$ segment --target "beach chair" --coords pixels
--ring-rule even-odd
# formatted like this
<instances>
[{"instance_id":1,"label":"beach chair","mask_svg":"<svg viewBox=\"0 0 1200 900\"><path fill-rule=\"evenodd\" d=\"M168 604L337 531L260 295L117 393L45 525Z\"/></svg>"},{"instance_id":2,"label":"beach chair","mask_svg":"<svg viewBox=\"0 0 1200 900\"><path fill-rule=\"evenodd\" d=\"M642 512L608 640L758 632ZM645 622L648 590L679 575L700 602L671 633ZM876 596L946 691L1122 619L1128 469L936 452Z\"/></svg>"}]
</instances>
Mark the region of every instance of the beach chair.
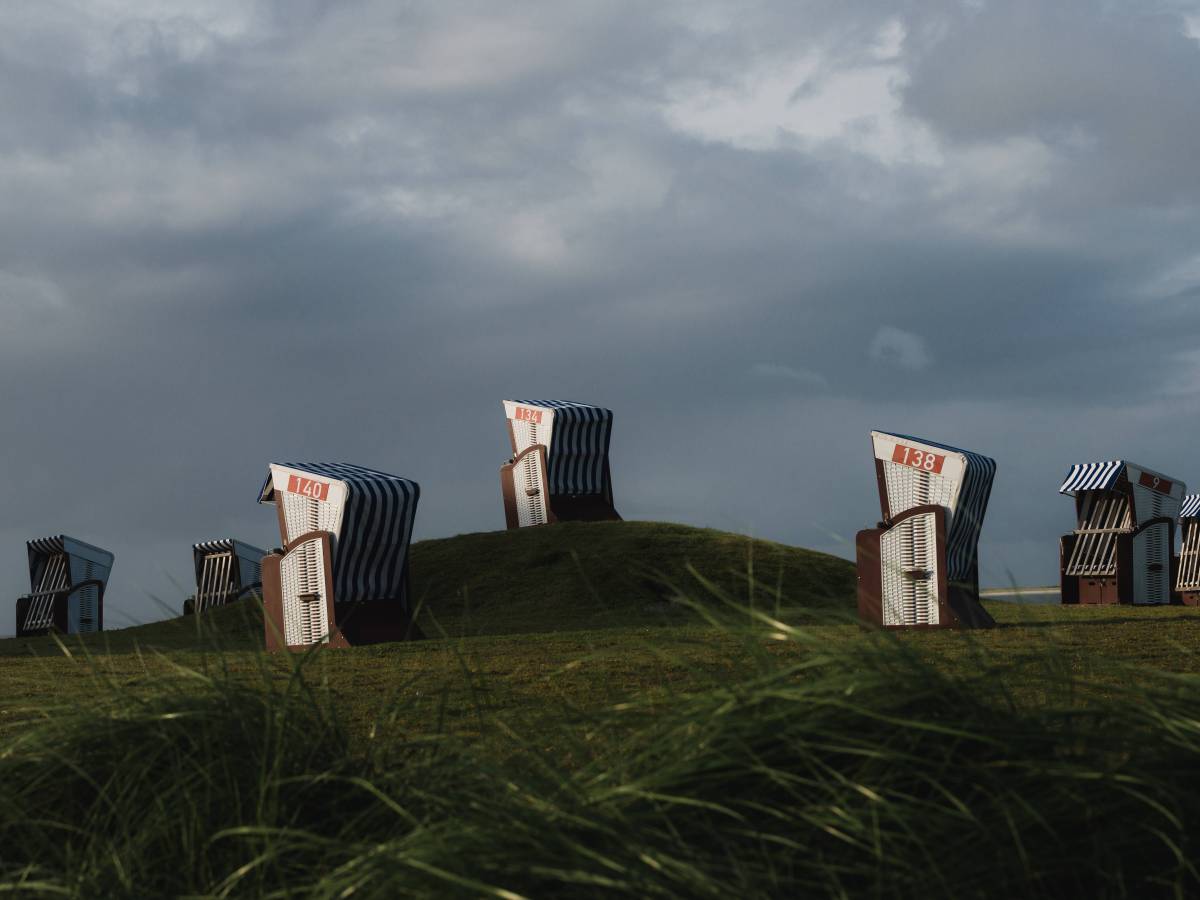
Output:
<instances>
[{"instance_id":1,"label":"beach chair","mask_svg":"<svg viewBox=\"0 0 1200 900\"><path fill-rule=\"evenodd\" d=\"M1179 516L1181 547L1177 564L1176 587L1176 596L1183 605L1200 606L1200 494L1184 495Z\"/></svg>"},{"instance_id":2,"label":"beach chair","mask_svg":"<svg viewBox=\"0 0 1200 900\"><path fill-rule=\"evenodd\" d=\"M858 532L856 542L859 617L864 622L890 628L989 627L995 622L979 602L978 567L978 541L996 470L996 462L985 456L931 441L885 432L871 431L882 520L876 528Z\"/></svg>"},{"instance_id":3,"label":"beach chair","mask_svg":"<svg viewBox=\"0 0 1200 900\"><path fill-rule=\"evenodd\" d=\"M263 557L262 564L265 639L268 649L301 649L317 644L339 647L420 637L409 603L408 551L420 490L414 481L367 468L348 464L272 463L259 495L259 502L275 504L283 547Z\"/></svg>"},{"instance_id":4,"label":"beach chair","mask_svg":"<svg viewBox=\"0 0 1200 900\"><path fill-rule=\"evenodd\" d=\"M1060 487L1060 493L1074 497L1077 523L1073 532L1060 538L1060 569L1061 603L1066 604L1115 604L1158 605L1171 603L1173 587L1175 521L1179 515L1185 491L1184 483L1126 460L1073 465Z\"/></svg>"},{"instance_id":5,"label":"beach chair","mask_svg":"<svg viewBox=\"0 0 1200 900\"><path fill-rule=\"evenodd\" d=\"M524 401L504 400L512 456L501 468L500 475L506 522L508 529L565 521L621 520L613 501L609 454L613 414L610 410L585 404L561 401Z\"/></svg>"},{"instance_id":6,"label":"beach chair","mask_svg":"<svg viewBox=\"0 0 1200 900\"><path fill-rule=\"evenodd\" d=\"M46 634L52 630L65 634L97 632L103 630L103 608L105 587L114 561L114 554L95 546L64 535L59 535L27 541L27 548L31 593L16 600L16 629L18 637Z\"/></svg>"},{"instance_id":7,"label":"beach chair","mask_svg":"<svg viewBox=\"0 0 1200 900\"><path fill-rule=\"evenodd\" d=\"M234 539L222 539L193 544L193 557L196 580L196 592L185 613L204 611L233 602L254 591L261 591L261 561L266 551Z\"/></svg>"}]
</instances>

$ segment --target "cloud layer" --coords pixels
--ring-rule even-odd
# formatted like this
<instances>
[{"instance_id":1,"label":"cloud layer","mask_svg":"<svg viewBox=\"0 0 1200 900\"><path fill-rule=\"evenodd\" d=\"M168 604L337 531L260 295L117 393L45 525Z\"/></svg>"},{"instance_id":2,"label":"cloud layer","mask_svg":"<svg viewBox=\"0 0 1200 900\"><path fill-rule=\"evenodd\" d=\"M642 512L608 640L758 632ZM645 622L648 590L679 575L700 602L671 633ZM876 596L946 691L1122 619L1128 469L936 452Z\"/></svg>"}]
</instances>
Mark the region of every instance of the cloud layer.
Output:
<instances>
[{"instance_id":1,"label":"cloud layer","mask_svg":"<svg viewBox=\"0 0 1200 900\"><path fill-rule=\"evenodd\" d=\"M0 458L9 480L0 534L0 582L12 598L24 590L23 540L63 530L116 551L109 623L155 618L189 591L189 543L226 534L272 546L273 516L252 501L269 460L286 457L353 461L395 471L423 484L419 537L502 527L496 469L506 454L501 398L551 394L614 408L614 479L621 512L730 528L850 556L854 531L876 519L867 430L898 429L990 453L1001 467L982 547L984 581L1052 582L1058 533L1071 526L1070 504L1053 492L1070 462L1126 456L1200 485L1191 455L1200 387L1200 183L1193 174L1200 151L1200 10L1193 4L931 2L916 4L622 2L522 3L120 2L0 4L0 412L5 426Z\"/></svg>"}]
</instances>

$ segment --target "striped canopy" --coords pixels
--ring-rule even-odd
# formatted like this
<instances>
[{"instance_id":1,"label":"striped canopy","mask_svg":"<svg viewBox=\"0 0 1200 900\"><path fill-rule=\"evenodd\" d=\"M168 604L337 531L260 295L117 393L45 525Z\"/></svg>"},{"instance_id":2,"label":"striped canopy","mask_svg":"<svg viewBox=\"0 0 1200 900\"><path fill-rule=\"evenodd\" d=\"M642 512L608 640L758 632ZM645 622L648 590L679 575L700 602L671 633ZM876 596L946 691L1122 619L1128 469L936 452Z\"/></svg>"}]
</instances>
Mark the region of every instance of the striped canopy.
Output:
<instances>
[{"instance_id":1,"label":"striped canopy","mask_svg":"<svg viewBox=\"0 0 1200 900\"><path fill-rule=\"evenodd\" d=\"M60 535L27 540L27 552L32 556L33 554L44 555L48 555L65 552L65 536Z\"/></svg>"},{"instance_id":2,"label":"striped canopy","mask_svg":"<svg viewBox=\"0 0 1200 900\"><path fill-rule=\"evenodd\" d=\"M952 509L947 533L947 565L949 578L956 581L969 580L977 567L978 543L997 467L995 460L981 454L922 438L902 434L881 432L895 438L928 445L960 456L964 462L963 482L959 490L956 506Z\"/></svg>"},{"instance_id":3,"label":"striped canopy","mask_svg":"<svg viewBox=\"0 0 1200 900\"><path fill-rule=\"evenodd\" d=\"M332 551L334 596L338 602L397 598L405 600L407 557L420 491L418 484L405 478L350 464L281 462L276 465L299 470L326 479L339 481L346 487L347 497L342 516L341 534L333 536ZM275 502L272 476L269 472L259 494L259 503Z\"/></svg>"},{"instance_id":4,"label":"striped canopy","mask_svg":"<svg viewBox=\"0 0 1200 900\"><path fill-rule=\"evenodd\" d=\"M1184 497L1182 507L1179 516L1182 518L1195 518L1200 517L1200 494L1191 494Z\"/></svg>"},{"instance_id":5,"label":"striped canopy","mask_svg":"<svg viewBox=\"0 0 1200 900\"><path fill-rule=\"evenodd\" d=\"M527 406L554 409L553 429L548 455L548 481L551 494L602 494L611 500L611 484L608 466L608 461L613 415L612 411L601 407L568 401L534 400L516 400L511 402Z\"/></svg>"},{"instance_id":6,"label":"striped canopy","mask_svg":"<svg viewBox=\"0 0 1200 900\"><path fill-rule=\"evenodd\" d=\"M1089 490L1106 490L1114 485L1125 471L1127 461L1119 460L1073 465L1059 489L1060 493L1073 495L1076 491Z\"/></svg>"},{"instance_id":7,"label":"striped canopy","mask_svg":"<svg viewBox=\"0 0 1200 900\"><path fill-rule=\"evenodd\" d=\"M193 550L196 555L205 555L220 552L229 552L235 550L235 544L241 544L242 548L250 545L245 545L232 539L217 539L219 540L204 541L193 544Z\"/></svg>"}]
</instances>

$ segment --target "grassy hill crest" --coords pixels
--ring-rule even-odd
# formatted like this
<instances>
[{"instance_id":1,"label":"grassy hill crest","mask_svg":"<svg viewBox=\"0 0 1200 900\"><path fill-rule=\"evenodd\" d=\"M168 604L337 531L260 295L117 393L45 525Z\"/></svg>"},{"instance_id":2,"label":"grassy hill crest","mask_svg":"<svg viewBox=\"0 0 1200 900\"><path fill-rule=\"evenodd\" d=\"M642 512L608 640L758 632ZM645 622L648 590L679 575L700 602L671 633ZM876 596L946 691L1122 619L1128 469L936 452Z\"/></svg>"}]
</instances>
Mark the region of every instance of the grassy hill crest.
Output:
<instances>
[{"instance_id":1,"label":"grassy hill crest","mask_svg":"<svg viewBox=\"0 0 1200 900\"><path fill-rule=\"evenodd\" d=\"M421 622L427 634L461 636L548 632L660 623L671 614L671 597L678 592L701 599L715 588L741 601L769 605L779 599L787 606L851 607L855 586L853 564L831 555L727 532L671 523L633 521L625 522L569 523L510 531L479 532L417 542L410 549L412 596L421 606ZM86 641L115 650L133 644L181 648L197 640L195 619L182 616L144 625L109 630ZM237 604L205 615L205 627L235 642L260 640L261 620L249 604ZM52 649L53 637L0 640L0 656Z\"/></svg>"}]
</instances>

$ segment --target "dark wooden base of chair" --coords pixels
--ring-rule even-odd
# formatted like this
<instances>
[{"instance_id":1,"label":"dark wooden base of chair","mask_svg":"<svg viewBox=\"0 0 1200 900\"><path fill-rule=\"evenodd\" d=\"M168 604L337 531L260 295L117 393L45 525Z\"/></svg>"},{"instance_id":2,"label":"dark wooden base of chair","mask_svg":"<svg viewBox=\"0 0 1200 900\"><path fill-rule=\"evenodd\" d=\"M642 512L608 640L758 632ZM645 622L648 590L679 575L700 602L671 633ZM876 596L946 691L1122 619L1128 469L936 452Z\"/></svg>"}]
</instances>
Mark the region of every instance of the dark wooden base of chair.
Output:
<instances>
[{"instance_id":1,"label":"dark wooden base of chair","mask_svg":"<svg viewBox=\"0 0 1200 900\"><path fill-rule=\"evenodd\" d=\"M1170 593L1169 603L1138 603L1131 583L1127 585L1122 577L1124 573L1119 570L1116 576L1070 576L1060 572L1060 602L1065 605L1091 605L1104 606L1113 605L1136 606L1200 605L1200 592Z\"/></svg>"},{"instance_id":2,"label":"dark wooden base of chair","mask_svg":"<svg viewBox=\"0 0 1200 900\"><path fill-rule=\"evenodd\" d=\"M381 599L376 600L334 604L337 629L347 646L352 646L423 639L424 635L401 599Z\"/></svg>"},{"instance_id":3,"label":"dark wooden base of chair","mask_svg":"<svg viewBox=\"0 0 1200 900\"><path fill-rule=\"evenodd\" d=\"M550 495L548 507L549 524L570 521L623 521L611 502L600 495ZM511 530L519 527L516 500L510 487L503 491L506 527ZM511 475L502 468L502 488L511 484Z\"/></svg>"},{"instance_id":4,"label":"dark wooden base of chair","mask_svg":"<svg viewBox=\"0 0 1200 900\"><path fill-rule=\"evenodd\" d=\"M1082 577L1066 576L1061 593L1064 597L1073 594L1076 598L1074 602L1081 605L1112 605L1131 604L1132 600L1128 593L1123 600L1117 576L1101 577Z\"/></svg>"},{"instance_id":5,"label":"dark wooden base of chair","mask_svg":"<svg viewBox=\"0 0 1200 900\"><path fill-rule=\"evenodd\" d=\"M423 639L424 635L418 625L404 609L401 602L391 599L333 604L335 624L325 646L331 648L345 648L380 643L397 642ZM283 645L282 606L271 607L264 603L265 644L268 651L286 650L300 652L309 650L311 645Z\"/></svg>"},{"instance_id":6,"label":"dark wooden base of chair","mask_svg":"<svg viewBox=\"0 0 1200 900\"><path fill-rule=\"evenodd\" d=\"M1156 518L1147 521L1130 533L1118 534L1115 539L1115 573L1104 575L1069 575L1066 570L1080 535L1073 533L1060 536L1060 602L1065 605L1168 605L1163 603L1153 604L1138 603L1142 598L1136 596L1134 582L1134 539L1148 528L1165 523L1169 526L1167 539L1169 547L1174 545L1174 524L1170 519ZM1168 594L1170 604L1179 604L1182 600L1173 587L1178 574L1178 557L1171 553L1163 576L1171 587Z\"/></svg>"},{"instance_id":7,"label":"dark wooden base of chair","mask_svg":"<svg viewBox=\"0 0 1200 900\"><path fill-rule=\"evenodd\" d=\"M890 527L881 527L859 531L856 536L857 600L859 619L866 624L893 629L984 628L995 625L994 619L980 603L977 571L969 581L949 582L946 577L944 508L937 506L923 506L911 509L896 517ZM939 622L935 625L884 625L883 611L881 555L881 540L886 533L909 517L935 512L938 550L937 568L939 575L937 589Z\"/></svg>"},{"instance_id":8,"label":"dark wooden base of chair","mask_svg":"<svg viewBox=\"0 0 1200 900\"><path fill-rule=\"evenodd\" d=\"M56 593L51 602L51 612L52 624L48 627L26 629L22 626L28 615L29 606L35 601L33 596L28 595L18 598L16 605L16 637L28 637L44 635L53 631L60 634L72 633L69 629L69 619L70 597L82 589L93 586L97 588L98 594L96 608L97 622L95 632L103 631L104 585L97 580L88 580L76 584Z\"/></svg>"},{"instance_id":9,"label":"dark wooden base of chair","mask_svg":"<svg viewBox=\"0 0 1200 900\"><path fill-rule=\"evenodd\" d=\"M404 599L383 599L342 603L334 602L331 591L327 591L327 615L330 626L329 640L322 645L331 648L343 648L372 644L420 639L425 637L408 610ZM285 634L280 567L282 555L273 553L263 557L261 570L264 619L264 640L267 651L289 650L296 652L308 651L312 645L307 644L289 645L285 644Z\"/></svg>"},{"instance_id":10,"label":"dark wooden base of chair","mask_svg":"<svg viewBox=\"0 0 1200 900\"><path fill-rule=\"evenodd\" d=\"M621 517L610 501L601 495L552 495L550 497L550 504L558 521L622 521Z\"/></svg>"}]
</instances>

